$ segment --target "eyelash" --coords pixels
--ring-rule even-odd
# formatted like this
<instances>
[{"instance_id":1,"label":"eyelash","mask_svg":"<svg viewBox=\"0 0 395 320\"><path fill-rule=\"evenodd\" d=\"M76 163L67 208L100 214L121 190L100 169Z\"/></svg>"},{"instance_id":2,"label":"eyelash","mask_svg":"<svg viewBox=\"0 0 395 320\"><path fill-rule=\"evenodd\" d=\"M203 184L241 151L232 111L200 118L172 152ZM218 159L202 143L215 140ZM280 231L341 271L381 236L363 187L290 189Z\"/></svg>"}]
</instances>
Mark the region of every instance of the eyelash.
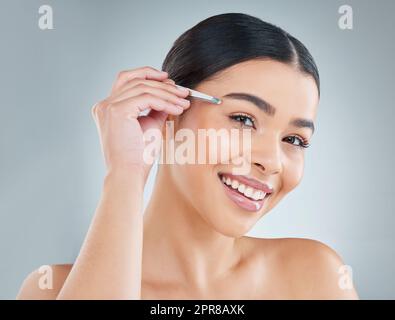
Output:
<instances>
[{"instance_id":1,"label":"eyelash","mask_svg":"<svg viewBox=\"0 0 395 320\"><path fill-rule=\"evenodd\" d=\"M237 113L239 114L235 114L228 116L233 120L242 123L243 126L251 127L251 126L245 125L243 120L240 119L242 119L252 121L250 122L254 125L252 127L255 129L256 129L255 124L255 119L251 116L247 114L241 113ZM307 148L311 145L310 144L307 139L304 138L298 135L292 135L288 137L295 138L296 138L300 140L300 144L298 145L294 145L292 142L291 145L293 145L300 148Z\"/></svg>"}]
</instances>

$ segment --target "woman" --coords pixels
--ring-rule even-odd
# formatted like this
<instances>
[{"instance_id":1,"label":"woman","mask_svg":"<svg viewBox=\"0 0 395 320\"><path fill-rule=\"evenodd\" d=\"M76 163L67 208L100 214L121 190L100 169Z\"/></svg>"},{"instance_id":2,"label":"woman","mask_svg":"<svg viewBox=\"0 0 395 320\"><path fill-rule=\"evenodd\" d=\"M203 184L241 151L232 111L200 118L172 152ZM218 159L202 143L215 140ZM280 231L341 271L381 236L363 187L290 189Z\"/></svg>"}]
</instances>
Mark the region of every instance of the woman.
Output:
<instances>
[{"instance_id":1,"label":"woman","mask_svg":"<svg viewBox=\"0 0 395 320\"><path fill-rule=\"evenodd\" d=\"M342 285L340 269L345 265L335 251L319 241L293 238L265 239L243 236L265 214L300 183L303 174L304 154L312 138L320 93L319 74L313 58L303 44L282 29L246 14L229 13L210 17L184 33L177 39L163 63L164 72L148 67L121 72L113 85L110 95L92 109L99 133L107 170L100 202L78 257L73 265L51 265L52 285L44 288L39 284L43 275L37 269L26 278L18 295L19 299L358 299L355 289ZM187 128L197 135L198 129L250 131L250 145L247 153L236 155L248 162L249 172L234 175L235 161L198 164L162 163L159 167L152 196L143 216L143 190L151 165L143 156L148 143L143 135L153 128L165 133L165 120L174 126L174 132ZM190 91L177 88L174 83L220 98L223 102L219 105L187 97ZM166 137L163 149L167 153L170 137ZM229 146L210 147L206 149L212 152ZM149 115L142 116L140 112L149 108ZM228 160L234 160L235 154L231 154Z\"/></svg>"}]
</instances>

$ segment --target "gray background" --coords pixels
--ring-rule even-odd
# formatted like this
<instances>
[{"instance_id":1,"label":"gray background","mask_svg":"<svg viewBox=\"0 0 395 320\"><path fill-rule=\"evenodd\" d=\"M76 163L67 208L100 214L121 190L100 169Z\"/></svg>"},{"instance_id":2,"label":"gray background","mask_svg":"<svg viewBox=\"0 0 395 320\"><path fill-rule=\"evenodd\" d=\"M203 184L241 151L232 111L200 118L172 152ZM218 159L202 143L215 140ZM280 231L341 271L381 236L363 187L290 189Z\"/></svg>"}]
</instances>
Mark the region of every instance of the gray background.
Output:
<instances>
[{"instance_id":1,"label":"gray background","mask_svg":"<svg viewBox=\"0 0 395 320\"><path fill-rule=\"evenodd\" d=\"M249 235L260 237L305 237L319 240L334 248L353 269L354 280L361 299L395 298L395 257L394 234L395 214L393 178L394 148L393 131L395 91L394 80L394 1L202 1L69 1L9 1L0 1L0 88L1 92L0 145L0 298L13 300L24 277L39 265L74 262L100 196L105 169L95 125L90 114L90 106L107 95L118 71L148 65L159 68L172 43L182 32L211 15L229 12L248 13L278 25L297 37L309 48L316 60L322 79L322 96L318 117L316 134L307 153L304 181L253 228ZM43 31L38 28L38 7L43 4L50 4L54 11L54 30ZM338 7L343 4L352 5L354 12L354 29L345 31L338 28ZM152 174L144 198L148 199L153 181Z\"/></svg>"}]
</instances>

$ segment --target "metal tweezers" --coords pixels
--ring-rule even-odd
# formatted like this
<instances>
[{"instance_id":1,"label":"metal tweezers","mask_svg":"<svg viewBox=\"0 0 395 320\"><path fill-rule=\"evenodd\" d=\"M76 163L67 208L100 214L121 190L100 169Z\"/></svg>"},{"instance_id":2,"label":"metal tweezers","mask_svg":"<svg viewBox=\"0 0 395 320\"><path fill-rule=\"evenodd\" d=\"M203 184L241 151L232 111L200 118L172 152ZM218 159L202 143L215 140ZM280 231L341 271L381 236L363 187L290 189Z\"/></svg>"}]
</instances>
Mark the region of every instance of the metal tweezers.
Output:
<instances>
[{"instance_id":1,"label":"metal tweezers","mask_svg":"<svg viewBox=\"0 0 395 320\"><path fill-rule=\"evenodd\" d=\"M218 98L202 93L198 91L187 88L189 91L189 96L200 99L210 102L214 104L220 104L222 101ZM185 88L179 85L175 85L180 88Z\"/></svg>"}]
</instances>

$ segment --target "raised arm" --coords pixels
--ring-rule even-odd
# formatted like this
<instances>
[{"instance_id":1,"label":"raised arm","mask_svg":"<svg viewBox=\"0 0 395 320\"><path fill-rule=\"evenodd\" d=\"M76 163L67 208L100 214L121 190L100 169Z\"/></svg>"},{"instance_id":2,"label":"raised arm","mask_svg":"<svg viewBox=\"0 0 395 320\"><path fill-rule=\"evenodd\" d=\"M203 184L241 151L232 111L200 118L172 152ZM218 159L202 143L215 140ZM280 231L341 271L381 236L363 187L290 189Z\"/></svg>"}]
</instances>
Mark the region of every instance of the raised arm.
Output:
<instances>
[{"instance_id":1,"label":"raised arm","mask_svg":"<svg viewBox=\"0 0 395 320\"><path fill-rule=\"evenodd\" d=\"M141 279L143 227L143 190L152 163L146 163L143 158L145 144L143 135L148 128L161 130L168 114L180 115L191 104L184 98L188 95L188 91L178 89L165 73L149 67L144 67L120 73L108 98L94 106L92 114L96 122L107 170L100 200L93 219L79 254L58 293L52 297L59 299L141 299ZM21 300L26 297L28 291L30 299L36 296L32 290L37 277L32 276L30 281L25 281L18 296ZM140 116L140 112L150 107L149 115Z\"/></svg>"}]
</instances>

